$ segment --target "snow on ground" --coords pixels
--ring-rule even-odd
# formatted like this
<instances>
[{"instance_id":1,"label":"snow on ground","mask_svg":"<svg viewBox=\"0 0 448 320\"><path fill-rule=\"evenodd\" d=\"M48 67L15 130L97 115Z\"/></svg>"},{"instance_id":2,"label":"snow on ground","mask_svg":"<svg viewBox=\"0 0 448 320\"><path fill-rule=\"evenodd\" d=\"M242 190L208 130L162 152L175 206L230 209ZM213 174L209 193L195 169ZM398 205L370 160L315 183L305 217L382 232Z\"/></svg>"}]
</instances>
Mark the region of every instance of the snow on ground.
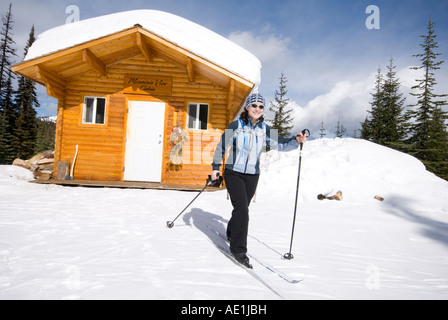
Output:
<instances>
[{"instance_id":1,"label":"snow on ground","mask_svg":"<svg viewBox=\"0 0 448 320\"><path fill-rule=\"evenodd\" d=\"M297 176L298 151L283 153L271 152L264 156L263 169L255 202L251 206L249 252L294 278L305 280L298 284L289 284L253 261L255 271L263 277L267 285L261 283L221 253L214 244L225 245L209 226L223 233L232 209L224 191L203 193L176 223L173 229L166 228L166 221L171 220L193 199L196 193L171 191L67 187L31 184L32 175L24 169L10 166L0 166L0 299L286 299L448 299L448 183L427 172L420 162L409 156L362 140L346 139L323 139L307 142L303 151L299 201L293 248L294 259L289 261L280 259L289 249ZM339 190L343 192L343 201L317 200L317 194L333 194ZM373 199L375 195L383 197L383 202Z\"/></svg>"}]
</instances>

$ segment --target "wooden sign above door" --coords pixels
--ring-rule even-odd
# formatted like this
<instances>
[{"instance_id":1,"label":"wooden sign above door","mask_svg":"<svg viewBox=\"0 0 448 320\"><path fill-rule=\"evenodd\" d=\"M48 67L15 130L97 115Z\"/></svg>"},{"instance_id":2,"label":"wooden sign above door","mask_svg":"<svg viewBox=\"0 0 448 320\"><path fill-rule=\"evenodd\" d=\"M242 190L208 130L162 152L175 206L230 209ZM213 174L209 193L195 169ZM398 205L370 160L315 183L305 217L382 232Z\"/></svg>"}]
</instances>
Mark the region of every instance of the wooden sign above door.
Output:
<instances>
[{"instance_id":1,"label":"wooden sign above door","mask_svg":"<svg viewBox=\"0 0 448 320\"><path fill-rule=\"evenodd\" d=\"M149 76L131 75L126 75L124 81L124 93L139 94L151 95L170 96L172 92L172 77Z\"/></svg>"}]
</instances>

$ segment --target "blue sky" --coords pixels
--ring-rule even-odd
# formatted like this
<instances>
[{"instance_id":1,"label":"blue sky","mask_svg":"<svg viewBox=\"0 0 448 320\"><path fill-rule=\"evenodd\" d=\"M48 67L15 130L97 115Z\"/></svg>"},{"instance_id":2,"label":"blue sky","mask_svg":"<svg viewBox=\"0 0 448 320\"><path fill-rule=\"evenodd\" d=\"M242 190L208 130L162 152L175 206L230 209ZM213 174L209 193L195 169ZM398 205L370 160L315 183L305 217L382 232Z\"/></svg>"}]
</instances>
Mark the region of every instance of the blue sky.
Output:
<instances>
[{"instance_id":1,"label":"blue sky","mask_svg":"<svg viewBox=\"0 0 448 320\"><path fill-rule=\"evenodd\" d=\"M348 130L350 135L365 117L374 83L374 75L380 65L386 73L386 68L392 56L408 103L413 102L408 93L417 74L409 70L410 66L418 65L418 60L411 55L420 53L420 35L426 34L426 26L430 17L436 22L435 26L441 59L447 60L437 75L439 93L448 93L448 4L448 0L274 0L181 0L129 0L125 1L85 0L12 0L14 21L14 34L20 57L31 26L35 25L37 34L56 26L64 24L68 16L65 9L72 4L79 7L81 20L93 17L117 12L138 9L156 9L176 14L206 27L228 38L249 50L260 59L263 65L260 92L268 100L273 100L275 91L278 87L278 79L282 70L288 79L287 87L291 105L294 110L297 129L307 127L316 132L323 120L329 135L333 132L338 119ZM56 114L55 100L47 98L44 88L39 88L41 105L39 115ZM372 14L365 11L370 4L379 7L380 29L369 30L366 26L366 20ZM3 1L0 7L0 14L6 13L9 1Z\"/></svg>"}]
</instances>

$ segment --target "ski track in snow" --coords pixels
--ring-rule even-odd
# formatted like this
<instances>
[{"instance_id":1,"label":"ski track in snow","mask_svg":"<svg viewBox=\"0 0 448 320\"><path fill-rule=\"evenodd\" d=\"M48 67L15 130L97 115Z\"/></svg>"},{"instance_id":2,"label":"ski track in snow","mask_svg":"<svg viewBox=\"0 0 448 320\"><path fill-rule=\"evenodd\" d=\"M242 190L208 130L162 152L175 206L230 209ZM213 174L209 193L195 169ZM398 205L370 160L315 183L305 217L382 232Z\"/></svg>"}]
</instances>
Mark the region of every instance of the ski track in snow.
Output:
<instances>
[{"instance_id":1,"label":"ski track in snow","mask_svg":"<svg viewBox=\"0 0 448 320\"><path fill-rule=\"evenodd\" d=\"M289 249L297 172L297 152L282 154L272 152L264 156L263 169L255 203L251 204L249 252L293 278L305 280L297 284L288 283L269 271L262 273L261 266L254 262L255 270L286 299L448 299L448 183L425 171L420 162L409 156L367 142L350 139L323 139L308 142L304 148L298 212L292 252L295 258L289 261L280 259ZM18 167L0 166L0 299L256 299L281 299L277 295L222 254L213 244L219 241L208 225L223 234L232 209L224 191L203 193L177 221L172 229L166 228L166 220L172 220L194 197L196 193L169 191L96 188L78 188L30 184L31 174ZM343 201L317 201L316 195L329 193L343 190ZM372 198L377 194L386 198L382 203Z\"/></svg>"}]
</instances>

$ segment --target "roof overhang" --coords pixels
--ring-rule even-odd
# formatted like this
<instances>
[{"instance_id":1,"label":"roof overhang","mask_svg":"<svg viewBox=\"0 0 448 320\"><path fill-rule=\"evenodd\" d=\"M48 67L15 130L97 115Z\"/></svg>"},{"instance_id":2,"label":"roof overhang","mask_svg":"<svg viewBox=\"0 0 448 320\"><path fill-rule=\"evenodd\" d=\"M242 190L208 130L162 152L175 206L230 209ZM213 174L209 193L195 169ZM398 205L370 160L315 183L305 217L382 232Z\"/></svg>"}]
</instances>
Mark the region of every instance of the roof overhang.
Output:
<instances>
[{"instance_id":1,"label":"roof overhang","mask_svg":"<svg viewBox=\"0 0 448 320\"><path fill-rule=\"evenodd\" d=\"M148 63L152 63L155 57L161 58L187 71L190 81L193 82L197 74L219 85L228 88L232 96L242 99L253 89L256 84L204 58L169 41L145 29L139 25L105 36L79 44L20 63L12 67L12 71L47 87L47 93L51 96L58 98L65 96L66 81L96 70L98 76L107 76L109 67L140 55L144 56Z\"/></svg>"}]
</instances>

